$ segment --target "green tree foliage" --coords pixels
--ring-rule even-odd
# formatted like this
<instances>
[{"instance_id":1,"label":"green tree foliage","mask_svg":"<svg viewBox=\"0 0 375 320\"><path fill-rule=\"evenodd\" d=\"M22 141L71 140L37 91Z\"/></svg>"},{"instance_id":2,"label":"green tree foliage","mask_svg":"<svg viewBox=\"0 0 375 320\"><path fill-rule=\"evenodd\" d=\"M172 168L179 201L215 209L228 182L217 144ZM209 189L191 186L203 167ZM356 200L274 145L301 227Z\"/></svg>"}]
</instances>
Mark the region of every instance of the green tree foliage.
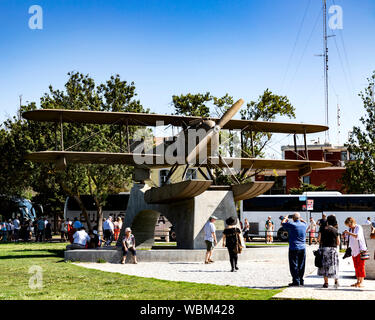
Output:
<instances>
[{"instance_id":1,"label":"green tree foliage","mask_svg":"<svg viewBox=\"0 0 375 320\"><path fill-rule=\"evenodd\" d=\"M360 194L375 193L375 110L375 94L374 90L375 86L375 71L372 76L368 80L368 86L359 95L363 102L364 108L366 112L365 116L361 117L360 120L362 127L358 126L353 127L353 129L349 137L348 143L346 145L353 161L349 161L346 165L346 170L340 182L343 183L348 193L358 193Z\"/></svg>"},{"instance_id":2,"label":"green tree foliage","mask_svg":"<svg viewBox=\"0 0 375 320\"><path fill-rule=\"evenodd\" d=\"M212 101L212 95L208 92L204 94L191 94L176 96L172 96L172 103L175 109L177 115L194 116L208 117L210 114L210 109L207 105L208 102Z\"/></svg>"},{"instance_id":3,"label":"green tree foliage","mask_svg":"<svg viewBox=\"0 0 375 320\"><path fill-rule=\"evenodd\" d=\"M79 196L85 194L91 194L96 202L98 213L98 230L101 230L102 218L102 208L109 194L128 190L131 180L132 168L124 165L99 165L69 164L64 172L56 171L52 164L39 164L24 160L25 154L32 151L58 150L62 148L67 151L126 152L128 145L124 138L124 128L118 124L104 125L63 123L63 130L64 146L60 145L60 131L59 124L20 120L14 118L5 122L4 127L1 131L1 148L8 151L9 157L0 163L1 168L10 168L6 174L1 174L1 179L8 181L11 187L6 193L10 192L14 193L30 186L38 193L40 199L61 199L68 195L75 198L81 207L83 213L87 218L87 213ZM65 86L65 90L54 89L51 85L40 101L40 108L45 109L66 109L100 111L149 112L142 107L139 100L135 99L136 95L134 83L129 83L121 80L119 75L113 76L103 84L97 85L91 77L77 72L68 73L69 78ZM36 110L35 102L22 107L20 111ZM137 128L132 126L128 133L131 138ZM88 218L88 225L91 230L92 226ZM16 181L12 181L12 177L16 177Z\"/></svg>"},{"instance_id":4,"label":"green tree foliage","mask_svg":"<svg viewBox=\"0 0 375 320\"><path fill-rule=\"evenodd\" d=\"M289 192L292 194L299 195L309 191L311 192L326 191L327 191L326 186L325 184L320 184L322 185L317 186L310 184L303 183L299 188L290 188Z\"/></svg>"},{"instance_id":5,"label":"green tree foliage","mask_svg":"<svg viewBox=\"0 0 375 320\"><path fill-rule=\"evenodd\" d=\"M266 121L274 121L279 116L285 116L289 118L295 118L295 109L286 96L281 96L273 94L269 89L266 89L263 94L259 97L257 101L252 101L246 105L246 108L241 110L241 118L245 120ZM255 158L258 157L264 157L263 150L272 137L271 133L254 132L253 136L254 154L251 145L251 136L252 134L249 130L242 133L244 142L243 149L247 155Z\"/></svg>"},{"instance_id":6,"label":"green tree foliage","mask_svg":"<svg viewBox=\"0 0 375 320\"><path fill-rule=\"evenodd\" d=\"M205 94L189 94L172 97L172 105L174 106L176 114L188 116L203 116L208 117L210 116L221 117L227 109L233 105L234 101L233 97L228 94L222 97L215 97L208 92ZM295 118L295 109L286 96L281 96L274 94L267 88L260 97L259 95L258 100L247 103L245 108L242 108L240 112L241 118L245 120L273 121L279 116L285 116L289 118ZM263 150L272 137L271 133L254 132L253 134L249 131L242 131L241 157L264 157ZM226 152L232 157L235 153L235 145L240 142L240 137L232 132L227 133L223 131L220 133L222 142L220 146L221 153ZM222 170L215 169L216 180L217 184L232 184L233 180L230 176L223 174ZM236 176L237 181L243 182L251 178L244 171ZM261 171L256 171L252 176L259 173ZM253 139L253 148L250 140Z\"/></svg>"}]
</instances>

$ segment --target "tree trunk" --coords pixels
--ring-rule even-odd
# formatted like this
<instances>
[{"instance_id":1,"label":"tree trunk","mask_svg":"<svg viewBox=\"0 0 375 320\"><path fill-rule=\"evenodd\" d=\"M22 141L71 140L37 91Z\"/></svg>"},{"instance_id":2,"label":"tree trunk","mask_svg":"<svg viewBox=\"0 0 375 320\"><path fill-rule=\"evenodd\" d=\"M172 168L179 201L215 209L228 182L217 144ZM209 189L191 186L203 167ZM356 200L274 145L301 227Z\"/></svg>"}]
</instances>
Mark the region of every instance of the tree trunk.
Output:
<instances>
[{"instance_id":1,"label":"tree trunk","mask_svg":"<svg viewBox=\"0 0 375 320\"><path fill-rule=\"evenodd\" d=\"M99 208L97 212L98 216L98 224L97 222L98 229L98 233L102 239L103 237L103 218L102 207Z\"/></svg>"},{"instance_id":2,"label":"tree trunk","mask_svg":"<svg viewBox=\"0 0 375 320\"><path fill-rule=\"evenodd\" d=\"M91 222L88 216L87 210L86 209L83 204L83 203L78 195L74 194L73 193L62 181L60 184L63 189L67 194L75 199L79 205L80 209L81 209L87 223L87 224L89 231L91 231L93 230Z\"/></svg>"},{"instance_id":3,"label":"tree trunk","mask_svg":"<svg viewBox=\"0 0 375 320\"><path fill-rule=\"evenodd\" d=\"M83 204L79 196L75 195L74 194L74 199L76 200L80 207L87 223L87 224L89 231L91 231L93 230L91 222L88 216L87 210L86 209Z\"/></svg>"},{"instance_id":4,"label":"tree trunk","mask_svg":"<svg viewBox=\"0 0 375 320\"><path fill-rule=\"evenodd\" d=\"M97 222L98 234L99 234L102 239L103 237L103 227L102 229L103 223L103 213L102 206L99 202L96 196L94 196L94 200L96 204L97 210Z\"/></svg>"}]
</instances>

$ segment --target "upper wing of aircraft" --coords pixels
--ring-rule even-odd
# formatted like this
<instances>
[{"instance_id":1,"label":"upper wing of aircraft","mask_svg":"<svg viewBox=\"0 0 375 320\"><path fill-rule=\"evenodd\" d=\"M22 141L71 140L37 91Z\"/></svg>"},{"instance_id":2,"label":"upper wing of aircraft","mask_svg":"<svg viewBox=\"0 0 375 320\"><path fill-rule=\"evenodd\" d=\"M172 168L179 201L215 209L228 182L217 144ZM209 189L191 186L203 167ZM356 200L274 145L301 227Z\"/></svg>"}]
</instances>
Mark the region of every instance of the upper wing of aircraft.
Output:
<instances>
[{"instance_id":1,"label":"upper wing of aircraft","mask_svg":"<svg viewBox=\"0 0 375 320\"><path fill-rule=\"evenodd\" d=\"M218 118L207 118L188 116L149 114L140 113L120 112L87 111L81 110L50 109L40 109L32 111L24 112L23 117L28 120L54 122L86 123L97 124L115 124L143 126L157 126L159 121L166 125L171 125L179 127L188 126L203 120L212 120L217 123L221 120ZM229 130L239 129L245 131L300 134L305 134L327 131L328 127L321 125L272 122L244 120L231 119L224 125L222 129L231 129Z\"/></svg>"}]
</instances>

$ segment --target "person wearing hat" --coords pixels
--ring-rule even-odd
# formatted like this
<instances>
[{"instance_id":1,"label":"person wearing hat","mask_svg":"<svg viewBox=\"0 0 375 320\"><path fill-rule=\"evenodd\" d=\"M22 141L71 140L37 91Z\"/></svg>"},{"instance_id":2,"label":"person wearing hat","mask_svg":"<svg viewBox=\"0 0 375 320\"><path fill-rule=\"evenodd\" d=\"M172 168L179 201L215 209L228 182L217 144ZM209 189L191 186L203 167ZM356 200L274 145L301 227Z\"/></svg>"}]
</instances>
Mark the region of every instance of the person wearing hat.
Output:
<instances>
[{"instance_id":1,"label":"person wearing hat","mask_svg":"<svg viewBox=\"0 0 375 320\"><path fill-rule=\"evenodd\" d=\"M218 218L214 216L210 216L209 220L206 223L204 227L205 238L204 238L206 245L207 250L206 253L205 260L205 264L213 263L215 261L211 260L214 247L217 243L216 233L216 229L214 224L217 219Z\"/></svg>"},{"instance_id":2,"label":"person wearing hat","mask_svg":"<svg viewBox=\"0 0 375 320\"><path fill-rule=\"evenodd\" d=\"M274 223L271 219L271 216L268 216L268 218L265 224L266 234L266 243L272 243L273 241L273 239Z\"/></svg>"},{"instance_id":3,"label":"person wearing hat","mask_svg":"<svg viewBox=\"0 0 375 320\"><path fill-rule=\"evenodd\" d=\"M236 227L237 221L238 220L234 217L229 217L226 221L227 227L224 229L223 234L223 247L227 247L228 250L231 267L231 272L235 272L239 269L237 264L238 258L238 248L239 244L241 246L239 239L239 235L241 234L241 230L240 229Z\"/></svg>"},{"instance_id":4,"label":"person wearing hat","mask_svg":"<svg viewBox=\"0 0 375 320\"><path fill-rule=\"evenodd\" d=\"M130 251L132 253L133 257L133 263L136 264L137 264L136 252L135 243L135 238L133 234L131 232L131 228L127 227L125 230L125 235L122 242L122 247L123 257L121 263L124 264L125 264L126 257L128 252Z\"/></svg>"}]
</instances>

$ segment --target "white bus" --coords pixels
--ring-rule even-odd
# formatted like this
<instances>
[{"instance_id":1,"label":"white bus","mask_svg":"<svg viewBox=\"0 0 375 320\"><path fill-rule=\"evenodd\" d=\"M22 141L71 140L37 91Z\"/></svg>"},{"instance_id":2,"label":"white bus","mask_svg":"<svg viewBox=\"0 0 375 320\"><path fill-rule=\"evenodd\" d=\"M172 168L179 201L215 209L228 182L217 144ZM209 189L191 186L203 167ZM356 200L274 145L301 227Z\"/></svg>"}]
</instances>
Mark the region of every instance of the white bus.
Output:
<instances>
[{"instance_id":1,"label":"white bus","mask_svg":"<svg viewBox=\"0 0 375 320\"><path fill-rule=\"evenodd\" d=\"M106 203L103 207L103 217L107 219L110 215L114 218L120 217L123 219L125 215L128 203L129 197L129 193L122 193L118 194L108 195ZM86 221L78 204L75 199L71 197L67 197L64 208L64 219L68 218L72 221L76 216L83 224ZM83 195L80 197L87 211L89 219L94 226L97 222L97 210L96 205L92 196L88 195Z\"/></svg>"},{"instance_id":2,"label":"white bus","mask_svg":"<svg viewBox=\"0 0 375 320\"><path fill-rule=\"evenodd\" d=\"M363 195L344 195L339 192L305 192L302 196L306 196L306 200L313 200L313 209L308 211L302 207L306 206L307 201L300 199L302 195L262 195L252 199L244 200L241 204L241 222L246 218L251 225L250 237L265 237L265 223L269 215L274 223L275 231L274 235L280 240L287 241L287 234L281 225L280 216L291 215L295 212L299 212L304 220L309 223L310 215L317 222L322 216L322 212L328 216L333 214L337 217L339 232L341 233L347 228L344 223L346 217L354 217L359 225L365 225L368 216L374 222L375 214L375 194Z\"/></svg>"}]
</instances>

